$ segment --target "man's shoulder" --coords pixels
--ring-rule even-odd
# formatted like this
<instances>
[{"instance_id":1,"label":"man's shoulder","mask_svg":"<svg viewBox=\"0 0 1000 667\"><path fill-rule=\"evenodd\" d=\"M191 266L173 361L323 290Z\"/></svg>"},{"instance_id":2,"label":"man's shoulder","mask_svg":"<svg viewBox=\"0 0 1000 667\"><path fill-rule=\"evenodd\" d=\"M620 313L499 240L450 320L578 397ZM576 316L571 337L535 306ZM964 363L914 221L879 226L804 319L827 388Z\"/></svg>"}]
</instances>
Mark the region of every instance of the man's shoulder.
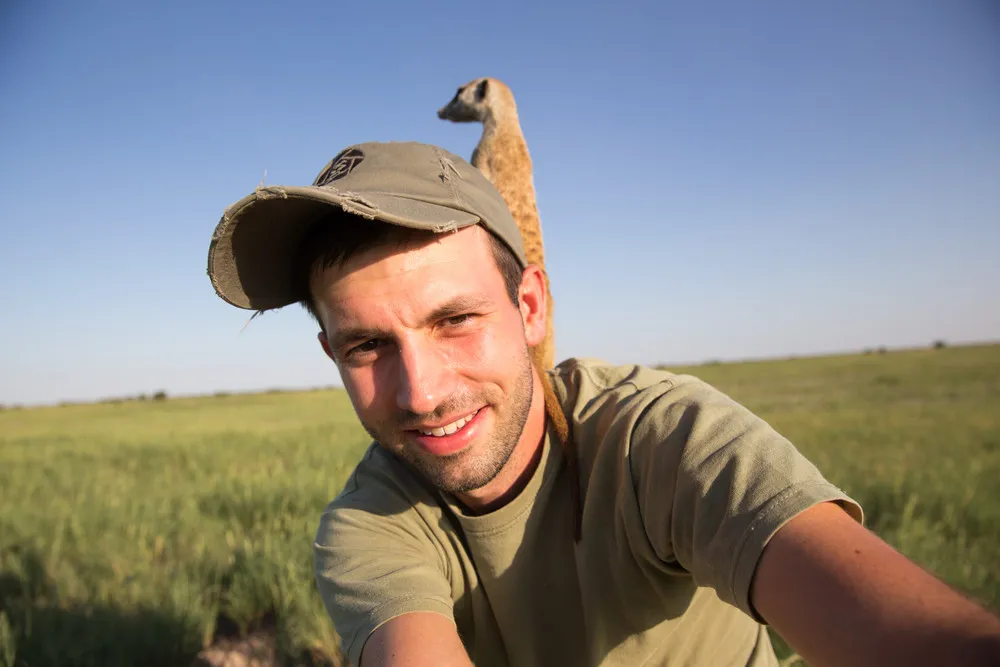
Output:
<instances>
[{"instance_id":1,"label":"man's shoulder","mask_svg":"<svg viewBox=\"0 0 1000 667\"><path fill-rule=\"evenodd\" d=\"M411 612L434 612L451 617L455 593L453 588L459 564L442 507L403 462L379 444L373 442L355 467L340 493L327 505L321 514L313 545L315 575L320 596L343 641L343 649L357 665L364 642L378 626L394 617Z\"/></svg>"},{"instance_id":2,"label":"man's shoulder","mask_svg":"<svg viewBox=\"0 0 1000 667\"><path fill-rule=\"evenodd\" d=\"M560 396L565 409L570 410L578 417L612 405L620 412L629 408L640 409L651 401L669 392L678 402L729 400L725 395L699 378L690 374L678 373L663 368L637 364L613 364L598 358L568 358L550 371L554 388Z\"/></svg>"},{"instance_id":3,"label":"man's shoulder","mask_svg":"<svg viewBox=\"0 0 1000 667\"><path fill-rule=\"evenodd\" d=\"M615 385L623 382L654 382L678 375L663 368L640 364L616 364L597 357L570 357L553 367L552 371L557 377L586 376L590 381L607 386Z\"/></svg>"},{"instance_id":4,"label":"man's shoulder","mask_svg":"<svg viewBox=\"0 0 1000 667\"><path fill-rule=\"evenodd\" d=\"M372 442L351 473L343 488L327 505L322 513L321 526L330 532L336 526L361 528L363 524L376 524L393 523L397 524L439 522L442 508L432 489L397 457L376 442Z\"/></svg>"},{"instance_id":5,"label":"man's shoulder","mask_svg":"<svg viewBox=\"0 0 1000 667\"><path fill-rule=\"evenodd\" d=\"M553 386L559 397L582 458L594 464L601 454L617 458L626 453L631 457L637 448L672 449L675 454L711 443L711 437L725 433L743 432L761 421L749 410L718 389L694 375L637 364L612 364L596 358L570 358L551 371ZM700 424L712 424L710 429L692 429L695 421Z\"/></svg>"}]
</instances>

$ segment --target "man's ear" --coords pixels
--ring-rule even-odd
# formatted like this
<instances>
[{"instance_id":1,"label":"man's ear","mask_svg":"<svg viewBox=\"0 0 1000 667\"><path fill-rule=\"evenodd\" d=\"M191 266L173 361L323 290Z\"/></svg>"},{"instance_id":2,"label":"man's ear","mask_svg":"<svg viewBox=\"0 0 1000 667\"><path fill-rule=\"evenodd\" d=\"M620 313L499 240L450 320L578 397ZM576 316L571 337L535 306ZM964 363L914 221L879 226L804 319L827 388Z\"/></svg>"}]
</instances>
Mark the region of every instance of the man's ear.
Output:
<instances>
[{"instance_id":1,"label":"man's ear","mask_svg":"<svg viewBox=\"0 0 1000 667\"><path fill-rule=\"evenodd\" d=\"M527 346L533 347L541 343L544 339L547 332L547 311L546 307L548 295L546 289L545 275L542 269L536 265L530 265L523 271L519 294L519 305Z\"/></svg>"},{"instance_id":2,"label":"man's ear","mask_svg":"<svg viewBox=\"0 0 1000 667\"><path fill-rule=\"evenodd\" d=\"M329 342L324 331L321 330L317 335L317 337L320 343L322 348L328 357L329 357L336 365L337 361L330 347Z\"/></svg>"}]
</instances>

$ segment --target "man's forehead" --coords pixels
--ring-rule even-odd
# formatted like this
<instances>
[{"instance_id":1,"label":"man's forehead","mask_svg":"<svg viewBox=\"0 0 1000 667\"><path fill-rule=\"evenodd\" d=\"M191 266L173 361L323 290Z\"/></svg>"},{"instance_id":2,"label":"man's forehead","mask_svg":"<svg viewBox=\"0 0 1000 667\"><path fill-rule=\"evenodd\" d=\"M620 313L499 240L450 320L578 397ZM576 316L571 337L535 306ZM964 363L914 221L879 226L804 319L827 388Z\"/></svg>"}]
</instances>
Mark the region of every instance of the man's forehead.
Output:
<instances>
[{"instance_id":1,"label":"man's forehead","mask_svg":"<svg viewBox=\"0 0 1000 667\"><path fill-rule=\"evenodd\" d=\"M474 254L488 252L488 234L478 224L455 231L440 233L405 229L388 236L382 241L353 254L340 264L338 275L342 276L362 271L373 266L382 271L390 272L395 271L399 272L442 263Z\"/></svg>"},{"instance_id":2,"label":"man's forehead","mask_svg":"<svg viewBox=\"0 0 1000 667\"><path fill-rule=\"evenodd\" d=\"M340 319L362 310L372 310L378 306L397 303L410 309L435 308L439 303L456 297L490 291L500 278L489 246L487 233L476 226L403 244L387 244L371 248L349 258L342 264L321 270L314 275L313 291L324 310Z\"/></svg>"}]
</instances>

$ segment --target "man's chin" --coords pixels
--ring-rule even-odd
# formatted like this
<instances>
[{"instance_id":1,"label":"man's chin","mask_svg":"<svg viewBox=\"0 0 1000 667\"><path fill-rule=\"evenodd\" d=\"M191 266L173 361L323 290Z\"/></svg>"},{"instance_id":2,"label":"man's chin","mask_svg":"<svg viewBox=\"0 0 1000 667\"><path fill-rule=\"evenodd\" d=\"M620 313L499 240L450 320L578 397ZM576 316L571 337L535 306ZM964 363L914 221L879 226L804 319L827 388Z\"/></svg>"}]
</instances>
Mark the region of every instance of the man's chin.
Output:
<instances>
[{"instance_id":1,"label":"man's chin","mask_svg":"<svg viewBox=\"0 0 1000 667\"><path fill-rule=\"evenodd\" d=\"M466 449L455 454L441 457L426 455L415 456L410 452L404 457L412 468L438 490L452 494L472 492L487 485L498 475L506 461L498 462L476 461L470 450Z\"/></svg>"},{"instance_id":2,"label":"man's chin","mask_svg":"<svg viewBox=\"0 0 1000 667\"><path fill-rule=\"evenodd\" d=\"M420 474L436 488L447 493L461 493L475 490L487 484L496 475L487 475L470 468L467 463L467 452L463 451L446 457L422 457L417 461L410 461Z\"/></svg>"}]
</instances>

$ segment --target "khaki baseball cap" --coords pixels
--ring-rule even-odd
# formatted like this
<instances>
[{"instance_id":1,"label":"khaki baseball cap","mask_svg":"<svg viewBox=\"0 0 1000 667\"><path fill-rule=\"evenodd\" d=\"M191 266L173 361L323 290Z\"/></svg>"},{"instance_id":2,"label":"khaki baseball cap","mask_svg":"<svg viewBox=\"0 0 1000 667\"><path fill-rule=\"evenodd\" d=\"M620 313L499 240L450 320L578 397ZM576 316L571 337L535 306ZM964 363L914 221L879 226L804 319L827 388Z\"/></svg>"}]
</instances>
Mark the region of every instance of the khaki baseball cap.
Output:
<instances>
[{"instance_id":1,"label":"khaki baseball cap","mask_svg":"<svg viewBox=\"0 0 1000 667\"><path fill-rule=\"evenodd\" d=\"M301 241L314 224L349 225L359 217L439 233L454 231L480 223L511 249L523 268L527 264L520 232L500 194L482 173L461 158L439 147L413 142L370 142L347 147L329 162L310 186L261 186L226 209L211 238L208 254L208 275L217 294L227 302L241 308L259 310L279 308L307 297L295 282L295 258Z\"/></svg>"}]
</instances>

